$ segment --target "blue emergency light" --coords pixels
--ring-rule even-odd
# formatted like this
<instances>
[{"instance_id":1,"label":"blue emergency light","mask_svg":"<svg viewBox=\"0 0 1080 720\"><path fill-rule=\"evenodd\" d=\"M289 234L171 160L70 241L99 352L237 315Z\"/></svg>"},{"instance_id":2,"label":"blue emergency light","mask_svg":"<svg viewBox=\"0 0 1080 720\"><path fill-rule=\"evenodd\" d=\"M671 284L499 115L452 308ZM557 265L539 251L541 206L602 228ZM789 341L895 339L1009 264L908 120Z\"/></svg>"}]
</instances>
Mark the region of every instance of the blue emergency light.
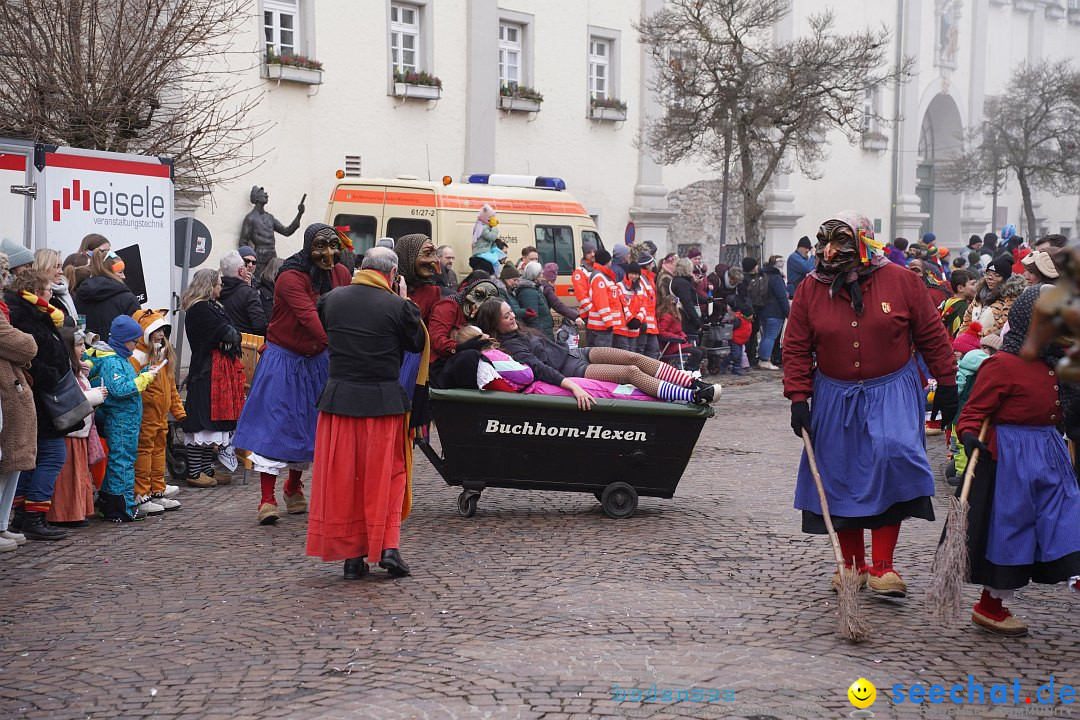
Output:
<instances>
[{"instance_id":1,"label":"blue emergency light","mask_svg":"<svg viewBox=\"0 0 1080 720\"><path fill-rule=\"evenodd\" d=\"M498 174L473 174L468 176L467 180L468 184L481 184L520 187L534 187L561 191L566 189L566 182L560 178L552 177Z\"/></svg>"}]
</instances>

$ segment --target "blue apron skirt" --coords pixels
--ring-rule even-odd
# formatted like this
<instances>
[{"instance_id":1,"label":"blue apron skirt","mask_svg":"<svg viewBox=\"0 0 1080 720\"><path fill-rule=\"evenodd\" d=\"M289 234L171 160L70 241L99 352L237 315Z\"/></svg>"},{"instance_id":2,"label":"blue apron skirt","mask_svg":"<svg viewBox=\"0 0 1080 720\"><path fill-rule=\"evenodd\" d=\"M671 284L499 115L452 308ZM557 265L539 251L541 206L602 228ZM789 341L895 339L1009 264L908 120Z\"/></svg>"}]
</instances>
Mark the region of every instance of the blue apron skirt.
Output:
<instances>
[{"instance_id":1,"label":"blue apron skirt","mask_svg":"<svg viewBox=\"0 0 1080 720\"><path fill-rule=\"evenodd\" d=\"M275 344L268 342L257 366L250 392L238 421L233 443L235 447L251 451L270 459L293 463L311 462L314 456L315 434L318 413L317 402L328 380L328 350L310 357L295 353Z\"/></svg>"},{"instance_id":2,"label":"blue apron skirt","mask_svg":"<svg viewBox=\"0 0 1080 720\"><path fill-rule=\"evenodd\" d=\"M917 365L911 359L904 367L888 375L864 381L842 381L830 378L818 371L815 376L811 420L811 436L833 523L837 529L881 527L898 523L911 516L933 521L934 478L926 455L922 385ZM826 532L816 486L804 451L799 467L794 507L803 511L803 532L822 534Z\"/></svg>"},{"instance_id":3,"label":"blue apron skirt","mask_svg":"<svg viewBox=\"0 0 1080 720\"><path fill-rule=\"evenodd\" d=\"M1045 426L996 425L996 462L978 463L973 484L969 517L969 555L972 560L972 581L999 589L1017 589L1032 581L1052 584L1080 574L1080 489L1064 440L1054 427Z\"/></svg>"}]
</instances>

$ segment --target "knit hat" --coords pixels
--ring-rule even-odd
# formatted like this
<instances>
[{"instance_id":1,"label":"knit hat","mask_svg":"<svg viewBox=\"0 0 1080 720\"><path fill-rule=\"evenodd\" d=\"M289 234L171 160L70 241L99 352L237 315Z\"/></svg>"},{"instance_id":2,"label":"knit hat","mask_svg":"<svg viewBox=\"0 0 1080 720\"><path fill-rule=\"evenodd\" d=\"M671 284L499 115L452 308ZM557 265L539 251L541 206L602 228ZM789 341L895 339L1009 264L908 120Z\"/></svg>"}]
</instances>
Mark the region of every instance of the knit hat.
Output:
<instances>
[{"instance_id":1,"label":"knit hat","mask_svg":"<svg viewBox=\"0 0 1080 720\"><path fill-rule=\"evenodd\" d=\"M512 279L521 277L521 273L510 263L504 263L500 272L499 278L504 281L508 279Z\"/></svg>"},{"instance_id":2,"label":"knit hat","mask_svg":"<svg viewBox=\"0 0 1080 720\"><path fill-rule=\"evenodd\" d=\"M612 256L617 262L621 262L630 257L630 248L624 244L617 244L613 247Z\"/></svg>"},{"instance_id":3,"label":"knit hat","mask_svg":"<svg viewBox=\"0 0 1080 720\"><path fill-rule=\"evenodd\" d=\"M6 285L9 275L9 264L7 255L3 253L0 253L0 288Z\"/></svg>"},{"instance_id":4,"label":"knit hat","mask_svg":"<svg viewBox=\"0 0 1080 720\"><path fill-rule=\"evenodd\" d=\"M949 256L950 252L948 248L942 247L938 249L938 254L940 258L945 258Z\"/></svg>"},{"instance_id":5,"label":"knit hat","mask_svg":"<svg viewBox=\"0 0 1080 720\"><path fill-rule=\"evenodd\" d=\"M638 252L637 262L641 267L646 268L651 267L654 262L654 258L652 254L647 251L643 250Z\"/></svg>"},{"instance_id":6,"label":"knit hat","mask_svg":"<svg viewBox=\"0 0 1080 720\"><path fill-rule=\"evenodd\" d=\"M554 282L557 280L558 272L558 264L553 262L544 264L542 275L549 282Z\"/></svg>"},{"instance_id":7,"label":"knit hat","mask_svg":"<svg viewBox=\"0 0 1080 720\"><path fill-rule=\"evenodd\" d=\"M611 262L612 258L611 254L605 250L598 250L595 255L594 262L599 265L604 266Z\"/></svg>"},{"instance_id":8,"label":"knit hat","mask_svg":"<svg viewBox=\"0 0 1080 720\"><path fill-rule=\"evenodd\" d=\"M238 248L238 252L242 258L250 258L257 259L257 255L253 248L246 246L241 246Z\"/></svg>"},{"instance_id":9,"label":"knit hat","mask_svg":"<svg viewBox=\"0 0 1080 720\"><path fill-rule=\"evenodd\" d=\"M747 274L753 272L755 268L759 266L759 262L756 258L750 257L744 257L741 263L743 272Z\"/></svg>"},{"instance_id":10,"label":"knit hat","mask_svg":"<svg viewBox=\"0 0 1080 720\"><path fill-rule=\"evenodd\" d=\"M32 252L26 248L20 243L8 238L4 238L0 244L0 251L7 255L9 268L13 271L17 268L34 263L34 256Z\"/></svg>"},{"instance_id":11,"label":"knit hat","mask_svg":"<svg viewBox=\"0 0 1080 720\"><path fill-rule=\"evenodd\" d=\"M964 332L958 334L953 342L953 349L964 354L972 350L980 349L981 341L980 335L982 328L981 324L977 322L972 322Z\"/></svg>"},{"instance_id":12,"label":"knit hat","mask_svg":"<svg viewBox=\"0 0 1080 720\"><path fill-rule=\"evenodd\" d=\"M597 246L595 242L588 241L584 241L581 246L582 254L586 255L597 251Z\"/></svg>"},{"instance_id":13,"label":"knit hat","mask_svg":"<svg viewBox=\"0 0 1080 720\"><path fill-rule=\"evenodd\" d=\"M1012 275L1012 260L1006 256L997 256L989 265L987 269L989 271L993 271L1001 276L1004 281Z\"/></svg>"},{"instance_id":14,"label":"knit hat","mask_svg":"<svg viewBox=\"0 0 1080 720\"><path fill-rule=\"evenodd\" d=\"M658 251L656 244L650 240L646 240L642 242L642 243L648 251L650 255L655 256Z\"/></svg>"},{"instance_id":15,"label":"knit hat","mask_svg":"<svg viewBox=\"0 0 1080 720\"><path fill-rule=\"evenodd\" d=\"M969 237L969 241L967 245L970 248L977 244L980 244L984 241L977 234L973 234Z\"/></svg>"},{"instance_id":16,"label":"knit hat","mask_svg":"<svg viewBox=\"0 0 1080 720\"><path fill-rule=\"evenodd\" d=\"M996 351L1000 350L1002 342L1002 339L1000 335L993 333L983 337L981 340L981 346L990 348Z\"/></svg>"},{"instance_id":17,"label":"knit hat","mask_svg":"<svg viewBox=\"0 0 1080 720\"><path fill-rule=\"evenodd\" d=\"M131 316L123 315L118 315L112 322L110 329L110 341L114 340L120 343L125 343L131 341L137 341L143 338L143 329L138 322L134 320Z\"/></svg>"},{"instance_id":18,"label":"knit hat","mask_svg":"<svg viewBox=\"0 0 1080 720\"><path fill-rule=\"evenodd\" d=\"M797 244L797 248L805 248L809 249L812 248L812 242L808 236L804 236L799 239Z\"/></svg>"},{"instance_id":19,"label":"knit hat","mask_svg":"<svg viewBox=\"0 0 1080 720\"><path fill-rule=\"evenodd\" d=\"M922 237L922 243L928 247L934 244L936 240L936 235L932 232L926 232Z\"/></svg>"},{"instance_id":20,"label":"knit hat","mask_svg":"<svg viewBox=\"0 0 1080 720\"><path fill-rule=\"evenodd\" d=\"M701 257L702 253L700 249L696 247L689 249L687 256L688 258L692 259L696 257Z\"/></svg>"}]
</instances>

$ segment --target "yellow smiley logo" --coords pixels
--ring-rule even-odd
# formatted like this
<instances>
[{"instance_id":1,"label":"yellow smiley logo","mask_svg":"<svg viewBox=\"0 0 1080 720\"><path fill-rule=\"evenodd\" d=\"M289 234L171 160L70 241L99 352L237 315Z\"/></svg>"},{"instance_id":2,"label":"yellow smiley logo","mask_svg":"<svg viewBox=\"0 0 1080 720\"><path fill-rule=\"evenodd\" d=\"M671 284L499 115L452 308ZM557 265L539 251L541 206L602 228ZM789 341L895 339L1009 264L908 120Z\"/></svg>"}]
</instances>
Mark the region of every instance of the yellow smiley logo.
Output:
<instances>
[{"instance_id":1,"label":"yellow smiley logo","mask_svg":"<svg viewBox=\"0 0 1080 720\"><path fill-rule=\"evenodd\" d=\"M864 709L870 706L875 702L876 696L876 687L870 682L864 678L858 678L848 689L848 697L852 705L859 709Z\"/></svg>"}]
</instances>

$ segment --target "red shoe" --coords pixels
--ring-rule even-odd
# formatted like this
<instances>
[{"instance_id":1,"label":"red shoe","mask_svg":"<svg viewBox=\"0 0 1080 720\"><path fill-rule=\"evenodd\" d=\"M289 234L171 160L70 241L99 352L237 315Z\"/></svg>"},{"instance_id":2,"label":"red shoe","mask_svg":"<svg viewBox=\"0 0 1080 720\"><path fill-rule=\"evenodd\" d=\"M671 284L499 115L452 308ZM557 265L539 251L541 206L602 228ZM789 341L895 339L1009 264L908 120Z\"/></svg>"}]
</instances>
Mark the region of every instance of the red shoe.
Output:
<instances>
[{"instance_id":1,"label":"red shoe","mask_svg":"<svg viewBox=\"0 0 1080 720\"><path fill-rule=\"evenodd\" d=\"M941 422L937 420L929 420L925 422L924 429L925 435L932 436L940 435L944 432L941 427Z\"/></svg>"}]
</instances>

